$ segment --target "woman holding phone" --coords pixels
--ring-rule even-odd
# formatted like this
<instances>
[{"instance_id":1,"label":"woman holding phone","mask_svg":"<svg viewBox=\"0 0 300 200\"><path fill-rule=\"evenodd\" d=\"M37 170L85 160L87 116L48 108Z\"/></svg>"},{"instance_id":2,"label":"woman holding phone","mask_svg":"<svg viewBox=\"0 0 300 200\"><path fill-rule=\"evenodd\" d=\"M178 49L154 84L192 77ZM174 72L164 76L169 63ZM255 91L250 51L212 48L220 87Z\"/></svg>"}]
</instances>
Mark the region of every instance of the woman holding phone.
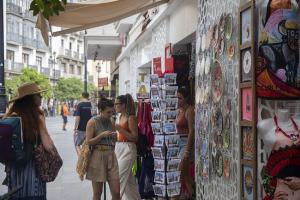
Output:
<instances>
[{"instance_id":1,"label":"woman holding phone","mask_svg":"<svg viewBox=\"0 0 300 200\"><path fill-rule=\"evenodd\" d=\"M98 107L100 114L94 117L88 121L86 131L86 143L91 146L93 150L90 158L86 175L86 179L91 180L93 189L93 200L98 200L101 198L103 183L107 181L109 185L112 197L112 200L120 200L120 186L119 173L118 162L114 151L114 147L116 139L116 134L114 124L112 118L114 111L114 102L108 99L102 98L98 103Z\"/></svg>"}]
</instances>

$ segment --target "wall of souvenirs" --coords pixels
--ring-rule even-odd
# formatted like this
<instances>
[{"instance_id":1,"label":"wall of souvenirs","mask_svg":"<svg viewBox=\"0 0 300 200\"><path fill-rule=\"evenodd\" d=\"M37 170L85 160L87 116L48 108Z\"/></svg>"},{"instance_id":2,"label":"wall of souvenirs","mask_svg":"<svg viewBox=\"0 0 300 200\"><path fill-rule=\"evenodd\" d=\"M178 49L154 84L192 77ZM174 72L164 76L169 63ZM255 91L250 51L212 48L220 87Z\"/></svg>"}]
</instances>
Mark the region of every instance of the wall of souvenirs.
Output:
<instances>
[{"instance_id":1,"label":"wall of souvenirs","mask_svg":"<svg viewBox=\"0 0 300 200\"><path fill-rule=\"evenodd\" d=\"M199 0L199 17L196 44L196 134L195 148L197 195L197 199L275 199L282 195L290 199L300 199L300 145L300 76L299 53L299 0L289 0L283 1L273 0L223 1L219 0L213 1Z\"/></svg>"},{"instance_id":2,"label":"wall of souvenirs","mask_svg":"<svg viewBox=\"0 0 300 200\"><path fill-rule=\"evenodd\" d=\"M231 199L238 199L239 187L239 153L240 149L239 144L239 105L239 98L238 41L238 17L239 1L231 0L224 1L220 0L211 1L199 0L199 16L198 27L196 37L196 78L195 107L196 111L195 138L195 153L197 193L197 199L216 199L220 200Z\"/></svg>"}]
</instances>

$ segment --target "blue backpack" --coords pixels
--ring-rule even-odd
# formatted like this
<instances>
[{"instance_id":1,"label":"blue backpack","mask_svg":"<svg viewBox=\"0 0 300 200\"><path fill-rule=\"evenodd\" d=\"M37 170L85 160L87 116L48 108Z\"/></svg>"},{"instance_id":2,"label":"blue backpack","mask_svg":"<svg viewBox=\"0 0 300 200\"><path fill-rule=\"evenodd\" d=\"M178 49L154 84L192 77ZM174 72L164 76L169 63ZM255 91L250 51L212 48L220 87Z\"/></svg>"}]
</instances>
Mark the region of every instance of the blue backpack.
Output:
<instances>
[{"instance_id":1,"label":"blue backpack","mask_svg":"<svg viewBox=\"0 0 300 200\"><path fill-rule=\"evenodd\" d=\"M23 139L23 135L21 118L19 117L8 117L1 120L0 121L0 162L3 163L14 163L21 164L25 162L26 162L27 158L24 146Z\"/></svg>"}]
</instances>

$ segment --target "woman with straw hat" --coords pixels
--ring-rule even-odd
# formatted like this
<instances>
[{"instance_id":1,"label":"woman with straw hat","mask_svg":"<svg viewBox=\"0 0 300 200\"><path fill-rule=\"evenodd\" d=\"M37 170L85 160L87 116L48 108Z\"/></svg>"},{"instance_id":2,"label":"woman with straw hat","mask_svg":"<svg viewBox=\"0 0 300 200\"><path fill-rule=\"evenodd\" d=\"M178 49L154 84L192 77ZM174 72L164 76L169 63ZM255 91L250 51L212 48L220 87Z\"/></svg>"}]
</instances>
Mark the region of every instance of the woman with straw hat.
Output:
<instances>
[{"instance_id":1,"label":"woman with straw hat","mask_svg":"<svg viewBox=\"0 0 300 200\"><path fill-rule=\"evenodd\" d=\"M19 186L23 187L15 194L13 199L24 199L33 200L37 199L42 200L46 200L46 183L42 182L36 171L35 161L32 154L33 148L41 143L48 152L53 152L54 144L48 133L45 122L45 118L42 110L40 106L41 104L41 93L47 90L42 90L34 83L26 83L18 88L18 95L8 103L12 103L5 117L16 115L20 117L22 121L23 137L25 150L28 155L27 161L24 165L10 164L6 164L6 172L7 177L6 182L9 191Z\"/></svg>"}]
</instances>

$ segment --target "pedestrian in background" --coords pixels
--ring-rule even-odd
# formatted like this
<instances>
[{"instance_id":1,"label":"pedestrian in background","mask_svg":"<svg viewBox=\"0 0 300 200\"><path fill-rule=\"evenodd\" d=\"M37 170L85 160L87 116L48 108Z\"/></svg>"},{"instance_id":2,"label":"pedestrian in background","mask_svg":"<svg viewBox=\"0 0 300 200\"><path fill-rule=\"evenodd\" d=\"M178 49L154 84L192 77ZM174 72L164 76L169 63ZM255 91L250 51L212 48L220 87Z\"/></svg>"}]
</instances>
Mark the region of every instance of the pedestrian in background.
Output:
<instances>
[{"instance_id":1,"label":"pedestrian in background","mask_svg":"<svg viewBox=\"0 0 300 200\"><path fill-rule=\"evenodd\" d=\"M116 136L114 124L112 117L114 110L114 106L113 101L103 98L99 100L98 107L100 114L90 119L87 125L86 134L86 142L93 150L89 162L86 175L86 179L91 180L93 189L93 200L98 200L101 198L103 183L107 181L109 185L112 197L112 200L120 200L120 185L118 165L117 159L114 151L114 147L116 139Z\"/></svg>"},{"instance_id":2,"label":"pedestrian in background","mask_svg":"<svg viewBox=\"0 0 300 200\"><path fill-rule=\"evenodd\" d=\"M185 87L180 87L177 92L178 104L178 113L176 119L176 125L178 134L180 134L181 138L187 138L187 143L184 149L184 153L183 157L180 162L181 180L181 195L172 199L178 200L181 196L185 199L192 199L195 194L195 181L194 179L195 175L194 170L195 166L194 161L194 140L195 136L194 129L194 119L195 115L194 111L194 107L191 100L191 95L189 89Z\"/></svg>"},{"instance_id":3,"label":"pedestrian in background","mask_svg":"<svg viewBox=\"0 0 300 200\"><path fill-rule=\"evenodd\" d=\"M63 102L62 109L61 108L61 113L63 121L63 125L62 130L66 131L66 126L68 121L68 117L69 113L67 103L65 102Z\"/></svg>"},{"instance_id":4,"label":"pedestrian in background","mask_svg":"<svg viewBox=\"0 0 300 200\"><path fill-rule=\"evenodd\" d=\"M136 142L138 141L138 132L137 119L136 115L134 102L130 94L126 94L117 97L115 101L115 109L118 114L115 125L118 135L115 151L118 160L120 181L120 195L122 200L140 200L141 198L138 190L138 186L136 182L132 173L132 168L137 156Z\"/></svg>"},{"instance_id":5,"label":"pedestrian in background","mask_svg":"<svg viewBox=\"0 0 300 200\"><path fill-rule=\"evenodd\" d=\"M92 105L90 101L89 100L89 93L85 92L82 93L82 98L81 102L79 102L77 106L74 114L75 118L74 135L74 141L77 154L79 153L80 149L80 147L83 143L85 139L86 135L86 127L87 123L90 119L92 117L91 108L92 110Z\"/></svg>"},{"instance_id":6,"label":"pedestrian in background","mask_svg":"<svg viewBox=\"0 0 300 200\"><path fill-rule=\"evenodd\" d=\"M54 152L54 144L48 133L45 122L45 119L43 111L40 107L41 103L41 93L47 90L42 90L34 83L28 83L18 87L18 96L10 101L13 103L5 117L9 117L14 115L21 116L23 133L24 150L26 153L26 161L23 165L12 163L6 165L7 180L8 192L22 185L22 188L14 195L13 199L23 200L24 199L32 199L46 200L46 183L42 181L36 169L36 162L33 155L32 156L34 147L42 143L47 152Z\"/></svg>"}]
</instances>

